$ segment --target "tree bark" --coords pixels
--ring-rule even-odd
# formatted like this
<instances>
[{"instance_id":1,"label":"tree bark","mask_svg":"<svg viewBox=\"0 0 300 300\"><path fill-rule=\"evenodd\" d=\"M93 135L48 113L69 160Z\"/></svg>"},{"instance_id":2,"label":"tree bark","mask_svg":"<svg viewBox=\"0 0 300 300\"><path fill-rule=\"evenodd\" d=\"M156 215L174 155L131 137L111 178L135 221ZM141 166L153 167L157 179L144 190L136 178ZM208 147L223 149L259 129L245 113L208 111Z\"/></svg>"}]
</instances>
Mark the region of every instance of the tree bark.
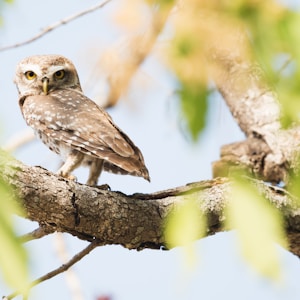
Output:
<instances>
[{"instance_id":1,"label":"tree bark","mask_svg":"<svg viewBox=\"0 0 300 300\"><path fill-rule=\"evenodd\" d=\"M213 172L215 176L226 176L231 167L245 168L251 173L261 179L272 183L287 182L291 171L297 172L300 147L300 126L295 126L286 130L282 128L280 120L281 116L280 104L276 95L268 84L263 72L259 65L253 60L251 47L246 33L229 25L222 23L223 19L211 18L203 23L202 34L208 37L206 52L210 74L237 123L246 136L244 141L223 146L221 150L221 159L213 164Z\"/></svg>"},{"instance_id":2,"label":"tree bark","mask_svg":"<svg viewBox=\"0 0 300 300\"><path fill-rule=\"evenodd\" d=\"M98 239L102 245L109 244L119 244L127 248L140 250L146 248L158 249L167 248L164 237L165 218L171 210L177 207L190 196L198 201L200 210L207 216L208 222L207 236L219 231L223 231L222 224L225 218L224 209L230 200L230 191L232 182L226 178L220 178L188 184L184 186L149 194L140 194L126 195L118 191L111 191L95 187L91 187L62 178L40 167L29 167L14 159L8 159L4 153L0 151L0 173L4 180L12 186L17 194L23 207L27 218L38 223L42 226L46 226L58 231L65 232L84 240L91 241ZM260 181L249 178L258 188L285 216L286 226L291 251L300 257L300 246L297 238L299 234L300 224L300 212L295 205L296 201L282 189L266 185Z\"/></svg>"}]
</instances>

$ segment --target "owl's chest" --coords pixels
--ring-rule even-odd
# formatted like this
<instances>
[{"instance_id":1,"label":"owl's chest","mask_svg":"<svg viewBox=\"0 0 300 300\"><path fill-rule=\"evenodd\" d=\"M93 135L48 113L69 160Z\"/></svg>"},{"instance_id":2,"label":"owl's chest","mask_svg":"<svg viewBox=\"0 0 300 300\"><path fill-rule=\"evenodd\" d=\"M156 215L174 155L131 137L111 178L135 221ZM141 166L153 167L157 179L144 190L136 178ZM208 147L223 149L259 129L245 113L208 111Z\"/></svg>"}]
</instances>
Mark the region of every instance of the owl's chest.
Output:
<instances>
[{"instance_id":1,"label":"owl's chest","mask_svg":"<svg viewBox=\"0 0 300 300\"><path fill-rule=\"evenodd\" d=\"M35 96L31 96L27 97L22 107L21 108L23 116L27 124L31 127L36 131L44 131L47 127L47 123L52 124L56 117L56 113L52 106L49 102L47 97L40 95Z\"/></svg>"},{"instance_id":2,"label":"owl's chest","mask_svg":"<svg viewBox=\"0 0 300 300\"><path fill-rule=\"evenodd\" d=\"M38 130L34 130L36 136L52 151L56 153L61 156L64 161L69 155L72 150L72 148L68 146L64 143L61 142L57 139L52 138L54 137L49 136L42 131Z\"/></svg>"},{"instance_id":3,"label":"owl's chest","mask_svg":"<svg viewBox=\"0 0 300 300\"><path fill-rule=\"evenodd\" d=\"M35 129L35 133L38 138L41 139L44 144L52 151L56 153L61 157L63 161L66 161L67 157L75 150L70 146L69 146L64 143L50 137L45 134L41 131ZM93 160L95 160L96 159L86 154L81 164L84 165L90 165Z\"/></svg>"},{"instance_id":4,"label":"owl's chest","mask_svg":"<svg viewBox=\"0 0 300 300\"><path fill-rule=\"evenodd\" d=\"M88 130L94 126L90 124L83 126L77 120L82 120L82 115L84 115L84 110L78 108L73 106L78 102L72 103L58 92L47 96L40 95L30 96L26 99L22 108L22 112L27 124L34 130L36 136L52 151L58 154L65 160L76 147L71 144L72 136L68 139L62 134L65 132L72 132L75 142L78 135L83 132L88 132ZM88 118L83 118L87 123L90 119ZM61 98L67 102L61 101ZM86 159L90 160L91 156Z\"/></svg>"}]
</instances>

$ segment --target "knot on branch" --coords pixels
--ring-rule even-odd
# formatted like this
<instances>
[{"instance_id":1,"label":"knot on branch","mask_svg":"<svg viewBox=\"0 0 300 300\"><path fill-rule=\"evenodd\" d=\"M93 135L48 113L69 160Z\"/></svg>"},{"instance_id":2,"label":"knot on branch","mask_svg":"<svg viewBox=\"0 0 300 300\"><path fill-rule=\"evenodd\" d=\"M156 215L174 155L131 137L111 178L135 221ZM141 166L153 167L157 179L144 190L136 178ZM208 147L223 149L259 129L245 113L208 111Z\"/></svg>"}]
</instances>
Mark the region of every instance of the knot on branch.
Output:
<instances>
[{"instance_id":1,"label":"knot on branch","mask_svg":"<svg viewBox=\"0 0 300 300\"><path fill-rule=\"evenodd\" d=\"M243 141L226 145L221 148L221 158L213 163L213 177L227 177L230 173L242 170L262 180L274 183L278 183L287 179L288 167L285 162L278 163L277 155L271 149L261 136L254 136L256 137L251 137Z\"/></svg>"}]
</instances>

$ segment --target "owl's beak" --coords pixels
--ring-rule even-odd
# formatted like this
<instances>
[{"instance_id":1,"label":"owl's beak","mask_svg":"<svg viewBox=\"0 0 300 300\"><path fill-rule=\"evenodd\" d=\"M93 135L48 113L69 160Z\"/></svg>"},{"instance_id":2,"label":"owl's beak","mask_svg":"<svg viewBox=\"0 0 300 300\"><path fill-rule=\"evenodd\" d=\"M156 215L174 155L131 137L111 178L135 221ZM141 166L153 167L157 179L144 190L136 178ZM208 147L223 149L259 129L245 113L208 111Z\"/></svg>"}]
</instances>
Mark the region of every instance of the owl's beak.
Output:
<instances>
[{"instance_id":1,"label":"owl's beak","mask_svg":"<svg viewBox=\"0 0 300 300\"><path fill-rule=\"evenodd\" d=\"M48 91L49 79L45 77L45 78L42 79L42 86L44 94L47 95L48 93Z\"/></svg>"}]
</instances>

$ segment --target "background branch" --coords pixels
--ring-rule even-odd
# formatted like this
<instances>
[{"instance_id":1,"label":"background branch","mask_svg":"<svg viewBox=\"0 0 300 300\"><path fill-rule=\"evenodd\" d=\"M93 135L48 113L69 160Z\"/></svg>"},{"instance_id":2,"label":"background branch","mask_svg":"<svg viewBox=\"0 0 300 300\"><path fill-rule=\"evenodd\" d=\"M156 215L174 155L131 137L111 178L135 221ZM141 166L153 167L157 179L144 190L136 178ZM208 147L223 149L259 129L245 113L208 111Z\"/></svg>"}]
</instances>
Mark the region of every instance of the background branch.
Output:
<instances>
[{"instance_id":1,"label":"background branch","mask_svg":"<svg viewBox=\"0 0 300 300\"><path fill-rule=\"evenodd\" d=\"M162 13L160 10L153 10L150 23L145 30L140 30L138 34L127 36L126 41L123 45L118 44L107 51L101 58L99 64L105 71L109 87L109 92L105 106L107 108L115 105L119 99L127 90L133 76L141 65L150 54L156 42L159 35L163 29L171 11L172 7Z\"/></svg>"},{"instance_id":2,"label":"background branch","mask_svg":"<svg viewBox=\"0 0 300 300\"><path fill-rule=\"evenodd\" d=\"M69 269L70 267L79 261L85 256L89 254L90 252L101 244L98 240L95 240L92 242L85 248L74 256L66 263L62 265L58 268L46 274L31 282L29 286L30 289L40 283L50 279L56 276L57 275L62 273ZM19 295L21 293L17 291L3 298L6 300L9 300L14 298Z\"/></svg>"},{"instance_id":3,"label":"background branch","mask_svg":"<svg viewBox=\"0 0 300 300\"><path fill-rule=\"evenodd\" d=\"M75 272L75 270L71 268L70 268L64 272L64 276L71 295L70 299L75 300L83 300L84 298L80 280ZM68 262L70 256L66 248L66 242L64 237L62 233L56 233L54 236L54 243L56 252L61 262L64 264Z\"/></svg>"},{"instance_id":4,"label":"background branch","mask_svg":"<svg viewBox=\"0 0 300 300\"><path fill-rule=\"evenodd\" d=\"M207 41L206 56L210 60L209 70L212 77L237 123L248 139L244 141L223 146L221 150L221 160L214 163L214 176L226 176L228 171L232 166L247 168L251 173L264 180L275 183L282 181L287 182L290 171L298 168L298 154L300 150L300 126L295 126L286 130L282 128L280 120L281 116L280 105L276 95L267 83L263 71L251 56L252 50L247 36L243 31L221 25L219 20L213 20L213 26L209 27L204 22L202 30L210 39ZM224 38L224 42L220 42L220 37Z\"/></svg>"},{"instance_id":5,"label":"background branch","mask_svg":"<svg viewBox=\"0 0 300 300\"><path fill-rule=\"evenodd\" d=\"M34 36L28 39L18 43L1 47L0 48L0 52L23 46L31 43L39 39L48 33L58 28L63 25L64 25L81 17L85 15L95 11L103 7L111 1L112 0L106 0L103 2L95 5L85 10L81 11L80 12L65 18L50 25L44 28L41 32Z\"/></svg>"}]
</instances>

